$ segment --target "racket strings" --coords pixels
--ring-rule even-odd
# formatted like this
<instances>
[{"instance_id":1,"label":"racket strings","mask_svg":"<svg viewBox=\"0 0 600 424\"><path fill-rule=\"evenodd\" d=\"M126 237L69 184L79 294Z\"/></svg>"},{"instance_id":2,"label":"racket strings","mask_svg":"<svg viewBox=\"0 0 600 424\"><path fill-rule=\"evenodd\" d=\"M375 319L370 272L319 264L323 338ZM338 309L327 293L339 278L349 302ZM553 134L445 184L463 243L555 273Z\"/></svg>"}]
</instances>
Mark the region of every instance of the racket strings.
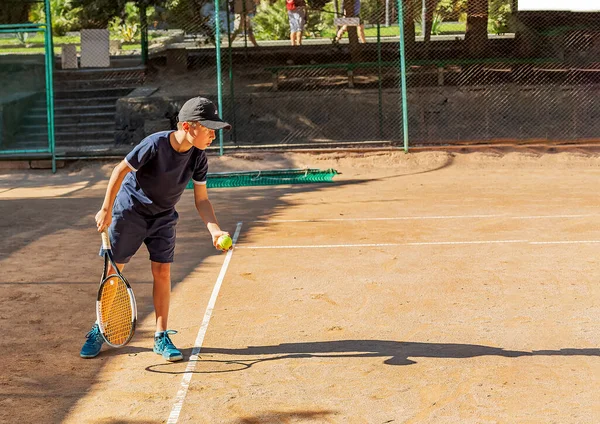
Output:
<instances>
[{"instance_id":1,"label":"racket strings","mask_svg":"<svg viewBox=\"0 0 600 424\"><path fill-rule=\"evenodd\" d=\"M106 339L112 344L119 345L125 344L131 333L133 325L133 321L130 298L126 285L120 278L112 277L103 285L102 293L100 298L101 304L101 319L103 326Z\"/></svg>"}]
</instances>

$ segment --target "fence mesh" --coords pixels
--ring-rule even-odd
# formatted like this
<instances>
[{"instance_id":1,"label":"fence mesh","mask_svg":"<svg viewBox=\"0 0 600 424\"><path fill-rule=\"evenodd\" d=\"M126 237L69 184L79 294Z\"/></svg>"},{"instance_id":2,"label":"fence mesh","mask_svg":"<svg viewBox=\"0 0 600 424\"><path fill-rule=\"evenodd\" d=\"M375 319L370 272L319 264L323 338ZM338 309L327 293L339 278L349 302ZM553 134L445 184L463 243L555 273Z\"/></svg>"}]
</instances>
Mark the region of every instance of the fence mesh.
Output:
<instances>
[{"instance_id":1,"label":"fence mesh","mask_svg":"<svg viewBox=\"0 0 600 424\"><path fill-rule=\"evenodd\" d=\"M433 35L427 40L417 40L409 50L408 60L420 74L427 66L433 75L437 69L437 83L433 77L426 84L409 76L411 126L410 139L415 144L442 144L462 142L518 141L581 141L599 138L597 90L600 79L600 13L516 10L516 3L495 1L481 2L472 0L466 4L467 25L451 37L444 34L444 15L428 16L432 26L439 35ZM566 1L564 8L571 7Z\"/></svg>"},{"instance_id":2,"label":"fence mesh","mask_svg":"<svg viewBox=\"0 0 600 424\"><path fill-rule=\"evenodd\" d=\"M14 2L9 0L0 10L0 155L50 152L48 133L47 80L46 81L47 65L45 58L45 30L36 25L28 22L26 10L30 7L39 7L40 3L30 2Z\"/></svg>"},{"instance_id":3,"label":"fence mesh","mask_svg":"<svg viewBox=\"0 0 600 424\"><path fill-rule=\"evenodd\" d=\"M401 144L406 135L411 145L435 145L508 141L581 142L600 139L600 106L597 97L600 80L600 7L576 0L564 1L563 10L530 10L531 1L501 0L402 0L296 0L244 0L220 1L218 14L219 34L215 31L215 2L203 0L148 0L137 2L74 0L51 0L54 16L55 112L57 152L65 156L87 154L120 154L152 132L175 128L177 111L188 97L203 95L221 103L224 118L233 124L233 131L223 133L224 146L324 146ZM19 141L44 144L44 124L39 118L44 106L43 54L36 35L1 34L0 59L3 99L27 97L20 108L2 108L14 115L2 120L3 147ZM38 3L31 3L20 19L26 22L40 20ZM2 2L0 18L14 24L16 10L9 12ZM15 124L32 137L16 137ZM401 50L400 28L404 27L404 57ZM407 93L403 99L402 77L406 78ZM406 62L406 74L401 75L401 58ZM404 103L408 120L403 123Z\"/></svg>"}]
</instances>

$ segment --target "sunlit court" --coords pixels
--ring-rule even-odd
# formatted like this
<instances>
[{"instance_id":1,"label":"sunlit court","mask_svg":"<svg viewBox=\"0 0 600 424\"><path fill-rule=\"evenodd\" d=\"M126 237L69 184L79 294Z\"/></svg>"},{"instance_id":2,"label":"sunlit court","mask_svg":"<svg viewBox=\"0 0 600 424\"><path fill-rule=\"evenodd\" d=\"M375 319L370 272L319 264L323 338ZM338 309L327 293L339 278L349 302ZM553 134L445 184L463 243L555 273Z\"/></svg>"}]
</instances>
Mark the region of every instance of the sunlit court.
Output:
<instances>
[{"instance_id":1,"label":"sunlit court","mask_svg":"<svg viewBox=\"0 0 600 424\"><path fill-rule=\"evenodd\" d=\"M598 424L600 415L600 1L589 0L0 0L0 379L0 424Z\"/></svg>"},{"instance_id":2,"label":"sunlit court","mask_svg":"<svg viewBox=\"0 0 600 424\"><path fill-rule=\"evenodd\" d=\"M332 183L215 189L210 195L236 245L227 253L214 253L194 219L191 193L185 193L180 205L177 260L173 273L171 326L180 332L174 337L185 356L183 361L169 364L152 352L153 315L151 280L143 248L124 270L137 295L139 324L132 342L120 349L104 348L97 358L85 361L76 355L90 319L102 261L97 255L100 238L91 225L91 212L103 194L103 184L93 182L110 170L110 164L85 166L54 177L64 193L46 196L47 180L17 170L3 174L2 187L21 185L31 191L2 191L3 232L9 241L3 246L1 315L8 332L3 339L3 401L27 421L80 423L85 422L202 422L247 423L303 422L360 423L409 422L594 422L599 412L598 270L595 262L600 248L600 213L595 201L598 156L579 152L541 153L524 151L499 153L387 152L364 154L265 154L259 159L212 159L211 163L225 168L234 163L261 167L311 163L334 166L341 172ZM51 206L42 212L33 206L42 201ZM9 346L20 348L20 358L12 356Z\"/></svg>"}]
</instances>

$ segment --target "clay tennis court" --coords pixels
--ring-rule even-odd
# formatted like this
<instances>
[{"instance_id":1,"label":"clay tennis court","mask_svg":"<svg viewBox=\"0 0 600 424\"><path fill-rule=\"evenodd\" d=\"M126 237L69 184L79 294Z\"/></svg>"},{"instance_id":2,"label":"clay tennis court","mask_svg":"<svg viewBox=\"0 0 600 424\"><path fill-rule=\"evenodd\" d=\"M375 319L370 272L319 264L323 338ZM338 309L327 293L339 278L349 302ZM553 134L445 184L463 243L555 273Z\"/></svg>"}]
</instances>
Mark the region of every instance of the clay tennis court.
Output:
<instances>
[{"instance_id":1,"label":"clay tennis court","mask_svg":"<svg viewBox=\"0 0 600 424\"><path fill-rule=\"evenodd\" d=\"M180 332L172 338L185 355L184 361L168 364L152 351L153 318L151 273L144 246L124 270L137 296L140 323L133 341L124 349L103 351L96 359L84 360L77 355L94 317L94 302L102 266L93 217L103 198L108 176L115 163L73 163L53 174L46 170L0 171L1 246L0 309L0 421L10 423L467 423L597 423L600 419L600 210L600 157L595 149L519 149L515 151L490 149L460 154L445 151L404 152L251 154L211 158L211 171L315 167L341 171L332 184L249 187L209 190L222 227L237 236L235 249L226 255L215 251L194 209L192 192L186 193L178 207L180 218L169 327Z\"/></svg>"}]
</instances>

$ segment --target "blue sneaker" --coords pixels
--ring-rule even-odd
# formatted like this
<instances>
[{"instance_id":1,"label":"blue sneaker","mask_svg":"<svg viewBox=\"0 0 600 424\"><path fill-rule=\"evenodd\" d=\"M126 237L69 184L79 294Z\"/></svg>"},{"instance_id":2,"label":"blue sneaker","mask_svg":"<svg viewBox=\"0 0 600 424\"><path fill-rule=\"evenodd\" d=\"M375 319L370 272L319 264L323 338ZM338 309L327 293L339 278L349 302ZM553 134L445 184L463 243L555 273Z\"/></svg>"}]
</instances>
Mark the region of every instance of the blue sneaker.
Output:
<instances>
[{"instance_id":1,"label":"blue sneaker","mask_svg":"<svg viewBox=\"0 0 600 424\"><path fill-rule=\"evenodd\" d=\"M93 358L97 356L100 352L102 346L104 341L96 322L92 328L86 335L86 341L83 346L80 352L80 356L83 358Z\"/></svg>"},{"instance_id":2,"label":"blue sneaker","mask_svg":"<svg viewBox=\"0 0 600 424\"><path fill-rule=\"evenodd\" d=\"M178 361L183 359L183 355L181 353L174 345L169 336L169 334L177 334L177 331L171 330L165 330L167 331L155 333L155 341L153 351L158 354L162 355L165 360L172 362Z\"/></svg>"}]
</instances>

